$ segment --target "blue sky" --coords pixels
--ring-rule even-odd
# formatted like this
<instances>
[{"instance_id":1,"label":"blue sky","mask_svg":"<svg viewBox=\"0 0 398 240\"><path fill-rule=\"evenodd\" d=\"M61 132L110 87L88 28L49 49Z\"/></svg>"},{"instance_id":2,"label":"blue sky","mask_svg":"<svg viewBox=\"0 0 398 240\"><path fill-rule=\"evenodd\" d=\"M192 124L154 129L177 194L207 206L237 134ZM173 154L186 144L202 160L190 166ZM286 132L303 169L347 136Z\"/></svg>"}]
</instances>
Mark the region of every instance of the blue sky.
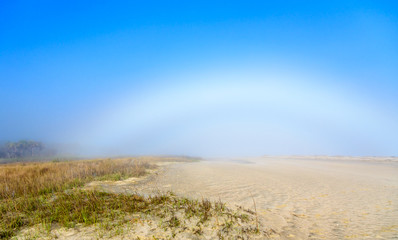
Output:
<instances>
[{"instance_id":1,"label":"blue sky","mask_svg":"<svg viewBox=\"0 0 398 240\"><path fill-rule=\"evenodd\" d=\"M74 147L75 153L94 154L180 154L210 156L251 156L267 154L388 155L398 155L398 10L398 5L393 1L244 1L199 1L195 2L161 1L1 1L0 9L0 141L30 139Z\"/></svg>"}]
</instances>

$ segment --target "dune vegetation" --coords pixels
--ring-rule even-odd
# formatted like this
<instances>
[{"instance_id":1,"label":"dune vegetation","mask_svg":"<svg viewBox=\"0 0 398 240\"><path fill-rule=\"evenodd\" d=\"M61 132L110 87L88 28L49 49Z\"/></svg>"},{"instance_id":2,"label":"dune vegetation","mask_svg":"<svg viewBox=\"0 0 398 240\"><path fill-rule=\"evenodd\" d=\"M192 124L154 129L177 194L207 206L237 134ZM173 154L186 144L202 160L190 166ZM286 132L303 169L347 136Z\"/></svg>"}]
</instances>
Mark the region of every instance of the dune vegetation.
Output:
<instances>
[{"instance_id":1,"label":"dune vegetation","mask_svg":"<svg viewBox=\"0 0 398 240\"><path fill-rule=\"evenodd\" d=\"M63 222L65 224L75 221L79 222L85 213L78 208L74 208L75 204L80 204L79 200L84 193L76 190L81 187L86 183L95 180L120 180L131 177L136 177L144 175L147 169L155 168L155 165L142 160L127 158L121 159L99 159L78 161L19 163L5 164L0 166L0 212L1 216L0 225L0 238L6 238L11 237L21 227L39 223ZM71 208L76 210L81 215L69 214ZM96 196L97 193L93 193L86 196ZM96 202L90 201L92 206ZM48 211L55 209L57 212ZM84 208L85 204L79 205ZM54 208L53 204L59 207ZM68 192L69 189L75 189ZM62 217L63 221L59 221Z\"/></svg>"},{"instance_id":2,"label":"dune vegetation","mask_svg":"<svg viewBox=\"0 0 398 240\"><path fill-rule=\"evenodd\" d=\"M172 193L160 193L154 196L148 196L119 194L88 190L81 188L88 182L102 180L111 180L116 181L145 175L149 169L155 169L159 167L155 164L164 161L192 161L194 159L176 158L137 157L137 158L102 159L56 162L14 163L0 165L0 239L10 239L23 229L41 226L49 235L54 227L73 228L77 225L82 226L99 226L102 230L122 229L124 225L142 221L149 218L160 222L155 226L159 231L168 232L171 237L182 232L188 232L198 235L205 234L206 226L217 225L217 236L221 239L232 233L236 235L254 234L258 233L258 225L250 223L256 220L251 211L246 211L235 212L227 208L221 201L213 203L205 199L199 200L194 200L177 196ZM56 236L47 235L50 239ZM233 227L239 223L239 228Z\"/></svg>"}]
</instances>

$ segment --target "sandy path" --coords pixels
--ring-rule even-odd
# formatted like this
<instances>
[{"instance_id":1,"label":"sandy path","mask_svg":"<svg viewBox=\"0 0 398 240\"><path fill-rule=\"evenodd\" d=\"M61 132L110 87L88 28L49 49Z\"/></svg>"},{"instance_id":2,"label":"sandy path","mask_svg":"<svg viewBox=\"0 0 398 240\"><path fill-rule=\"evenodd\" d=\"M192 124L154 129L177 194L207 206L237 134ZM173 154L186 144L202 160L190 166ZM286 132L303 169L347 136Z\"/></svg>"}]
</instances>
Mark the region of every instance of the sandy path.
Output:
<instances>
[{"instance_id":1,"label":"sandy path","mask_svg":"<svg viewBox=\"0 0 398 240\"><path fill-rule=\"evenodd\" d=\"M194 197L205 197L215 199L221 199L231 205L237 204L253 209L253 197L256 203L258 212L261 216L262 223L280 233L282 239L398 239L398 163L385 159L363 159L295 157L266 158L206 161L187 164L177 164L169 166L166 171L153 181L141 187L149 189L171 190L179 194Z\"/></svg>"}]
</instances>

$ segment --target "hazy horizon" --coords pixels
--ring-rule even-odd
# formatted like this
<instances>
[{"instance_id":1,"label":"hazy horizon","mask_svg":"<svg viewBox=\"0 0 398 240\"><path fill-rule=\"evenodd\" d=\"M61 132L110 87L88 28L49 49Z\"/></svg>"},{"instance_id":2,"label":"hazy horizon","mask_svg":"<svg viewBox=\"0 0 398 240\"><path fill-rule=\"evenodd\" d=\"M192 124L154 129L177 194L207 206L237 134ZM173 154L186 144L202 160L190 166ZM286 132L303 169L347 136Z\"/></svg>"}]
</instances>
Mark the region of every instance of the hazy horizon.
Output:
<instances>
[{"instance_id":1,"label":"hazy horizon","mask_svg":"<svg viewBox=\"0 0 398 240\"><path fill-rule=\"evenodd\" d=\"M398 5L391 1L335 1L331 3L312 1L300 4L296 2L252 2L242 3L201 1L200 3L156 2L139 3L124 1L91 4L82 2L42 2L14 1L0 4L0 141L37 140L60 148L64 152L89 156L110 155L183 155L209 157L284 155L398 156Z\"/></svg>"}]
</instances>

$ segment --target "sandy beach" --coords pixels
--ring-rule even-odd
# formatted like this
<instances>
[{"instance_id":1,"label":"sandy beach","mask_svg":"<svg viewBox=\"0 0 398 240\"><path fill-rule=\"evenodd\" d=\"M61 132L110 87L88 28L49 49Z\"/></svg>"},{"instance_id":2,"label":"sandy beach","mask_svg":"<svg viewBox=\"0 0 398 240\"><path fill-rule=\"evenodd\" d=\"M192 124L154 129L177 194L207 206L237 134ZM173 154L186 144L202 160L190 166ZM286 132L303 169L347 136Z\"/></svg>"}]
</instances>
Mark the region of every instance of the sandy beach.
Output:
<instances>
[{"instance_id":1,"label":"sandy beach","mask_svg":"<svg viewBox=\"0 0 398 240\"><path fill-rule=\"evenodd\" d=\"M398 165L397 158L326 157L263 157L257 158L222 159L210 159L195 163L170 164L154 179L146 183L133 188L139 192L166 191L170 190L178 194L195 198L209 198L215 200L220 199L231 206L240 205L246 208L254 209L255 202L262 227L273 230L277 233L272 238L281 239L398 239Z\"/></svg>"}]
</instances>

